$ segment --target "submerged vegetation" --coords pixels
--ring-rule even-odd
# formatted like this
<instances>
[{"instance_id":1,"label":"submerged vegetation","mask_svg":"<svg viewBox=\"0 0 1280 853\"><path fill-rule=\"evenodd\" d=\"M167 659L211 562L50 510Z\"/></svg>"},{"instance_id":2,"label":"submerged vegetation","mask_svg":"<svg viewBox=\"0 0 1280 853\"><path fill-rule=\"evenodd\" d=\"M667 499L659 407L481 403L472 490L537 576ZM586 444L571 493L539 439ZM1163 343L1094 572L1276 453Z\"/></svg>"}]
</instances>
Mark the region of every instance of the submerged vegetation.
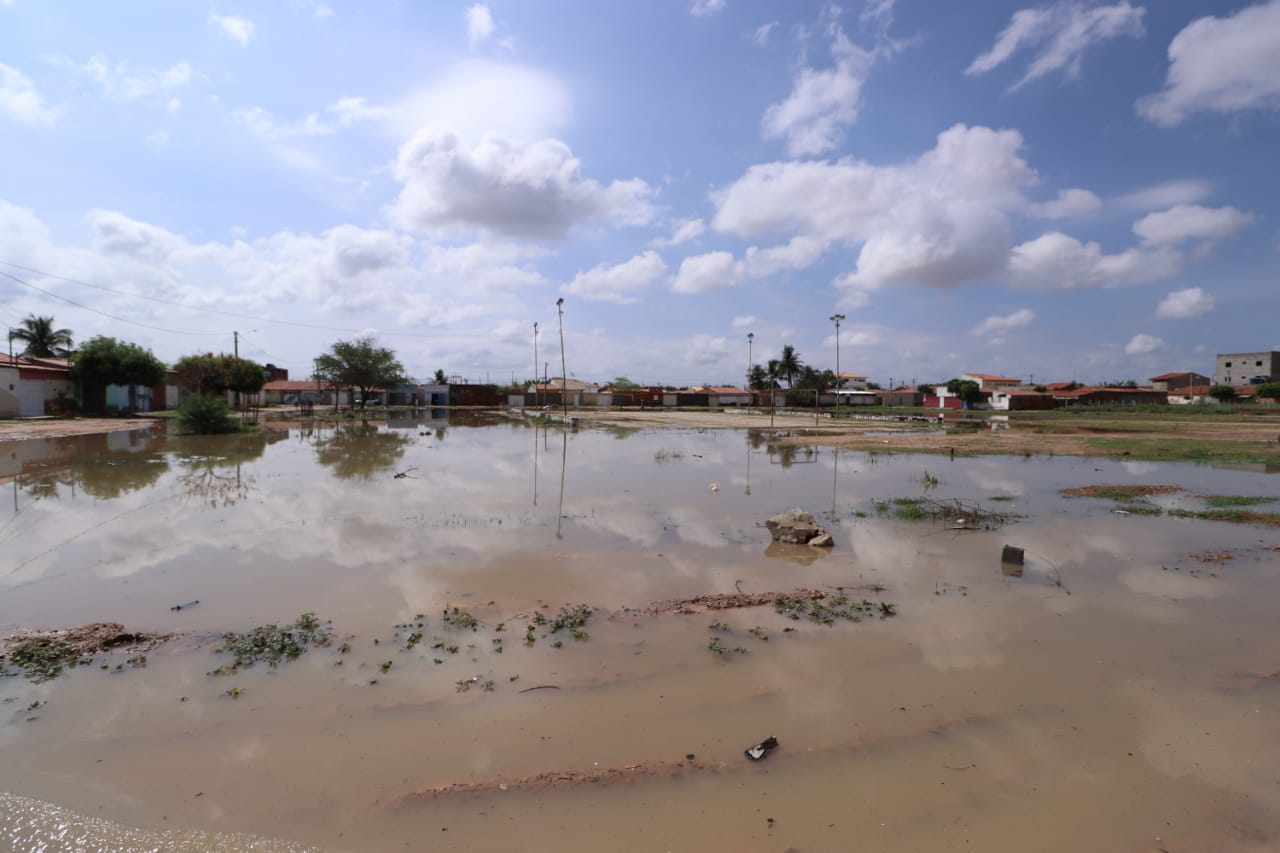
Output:
<instances>
[{"instance_id":1,"label":"submerged vegetation","mask_svg":"<svg viewBox=\"0 0 1280 853\"><path fill-rule=\"evenodd\" d=\"M7 676L17 674L6 669L6 663L18 668L29 679L37 684L57 677L65 667L77 665L81 655L73 644L63 639L45 636L37 636L22 639L13 644L4 655L0 655L0 676Z\"/></svg>"},{"instance_id":2,"label":"submerged vegetation","mask_svg":"<svg viewBox=\"0 0 1280 853\"><path fill-rule=\"evenodd\" d=\"M214 651L218 653L228 652L234 656L232 664L215 669L211 674L224 675L263 661L274 669L283 660L296 659L311 646L328 646L332 636L331 631L324 626L312 611L301 614L294 623L283 626L272 624L258 627L249 632L241 634L229 632L224 635L224 644Z\"/></svg>"}]
</instances>

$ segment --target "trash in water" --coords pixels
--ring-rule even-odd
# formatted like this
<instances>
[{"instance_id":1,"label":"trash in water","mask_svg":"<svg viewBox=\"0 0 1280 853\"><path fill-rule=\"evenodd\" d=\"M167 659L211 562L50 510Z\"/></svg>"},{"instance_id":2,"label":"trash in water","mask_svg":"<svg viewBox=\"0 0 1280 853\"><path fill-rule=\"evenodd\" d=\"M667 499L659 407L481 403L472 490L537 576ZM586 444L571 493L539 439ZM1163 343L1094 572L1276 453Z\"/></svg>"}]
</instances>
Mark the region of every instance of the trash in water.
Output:
<instances>
[{"instance_id":1,"label":"trash in water","mask_svg":"<svg viewBox=\"0 0 1280 853\"><path fill-rule=\"evenodd\" d=\"M770 750L778 746L778 742L775 736L771 736L761 742L754 745L744 751L745 755L753 761L758 761L764 758Z\"/></svg>"},{"instance_id":2,"label":"trash in water","mask_svg":"<svg viewBox=\"0 0 1280 853\"><path fill-rule=\"evenodd\" d=\"M199 600L194 600L183 604L179 604L171 607L170 610L175 611L179 611L190 608L199 604Z\"/></svg>"}]
</instances>

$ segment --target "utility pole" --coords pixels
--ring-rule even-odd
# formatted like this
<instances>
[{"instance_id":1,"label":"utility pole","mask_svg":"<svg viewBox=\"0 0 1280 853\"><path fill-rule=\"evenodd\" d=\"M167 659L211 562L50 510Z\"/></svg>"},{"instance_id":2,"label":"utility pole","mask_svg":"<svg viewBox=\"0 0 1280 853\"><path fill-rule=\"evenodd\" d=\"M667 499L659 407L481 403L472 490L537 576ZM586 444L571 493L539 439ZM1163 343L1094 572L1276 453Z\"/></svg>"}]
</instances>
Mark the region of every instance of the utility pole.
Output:
<instances>
[{"instance_id":1,"label":"utility pole","mask_svg":"<svg viewBox=\"0 0 1280 853\"><path fill-rule=\"evenodd\" d=\"M749 393L751 389L751 375L753 363L752 351L754 334L753 332L748 332L747 336L749 348L749 352L748 365L746 375L746 388Z\"/></svg>"},{"instance_id":2,"label":"utility pole","mask_svg":"<svg viewBox=\"0 0 1280 853\"><path fill-rule=\"evenodd\" d=\"M845 319L845 315L837 313L828 318L833 321L835 325L836 336L836 404L835 415L837 422L840 415L840 392L842 384L842 378L840 374L840 340L839 336L840 332L840 323Z\"/></svg>"},{"instance_id":3,"label":"utility pole","mask_svg":"<svg viewBox=\"0 0 1280 853\"><path fill-rule=\"evenodd\" d=\"M238 331L233 331L234 351L234 355L238 360Z\"/></svg>"},{"instance_id":4,"label":"utility pole","mask_svg":"<svg viewBox=\"0 0 1280 853\"><path fill-rule=\"evenodd\" d=\"M537 345L538 327L539 323L533 322L533 342L535 362L534 384L535 386L535 408L539 407L539 388L537 378L536 366L538 359Z\"/></svg>"},{"instance_id":5,"label":"utility pole","mask_svg":"<svg viewBox=\"0 0 1280 853\"><path fill-rule=\"evenodd\" d=\"M561 387L562 409L566 427L567 427L567 371L565 359L563 328L563 304L564 300L561 296L556 303L558 311L559 321L560 344L562 359L562 383Z\"/></svg>"}]
</instances>

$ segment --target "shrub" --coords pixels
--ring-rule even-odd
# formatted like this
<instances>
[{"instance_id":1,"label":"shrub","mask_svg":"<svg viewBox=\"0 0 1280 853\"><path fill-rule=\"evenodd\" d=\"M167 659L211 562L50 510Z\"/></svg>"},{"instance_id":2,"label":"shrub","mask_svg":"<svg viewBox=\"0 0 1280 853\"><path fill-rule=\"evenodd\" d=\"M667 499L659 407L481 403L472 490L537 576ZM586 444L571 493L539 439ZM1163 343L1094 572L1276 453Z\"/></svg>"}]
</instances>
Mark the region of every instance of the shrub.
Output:
<instances>
[{"instance_id":1,"label":"shrub","mask_svg":"<svg viewBox=\"0 0 1280 853\"><path fill-rule=\"evenodd\" d=\"M178 414L179 421L185 430L198 434L210 434L234 432L237 428L230 409L223 398L211 396L189 395L184 398L179 407Z\"/></svg>"}]
</instances>

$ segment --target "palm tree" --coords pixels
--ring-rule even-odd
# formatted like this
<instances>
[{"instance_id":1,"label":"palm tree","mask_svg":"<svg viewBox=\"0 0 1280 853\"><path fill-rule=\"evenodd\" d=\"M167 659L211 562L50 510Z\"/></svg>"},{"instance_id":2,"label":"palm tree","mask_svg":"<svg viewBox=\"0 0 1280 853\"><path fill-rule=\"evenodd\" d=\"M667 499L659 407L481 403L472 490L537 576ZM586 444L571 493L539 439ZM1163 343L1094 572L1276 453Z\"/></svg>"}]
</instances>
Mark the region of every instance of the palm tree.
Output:
<instances>
[{"instance_id":1,"label":"palm tree","mask_svg":"<svg viewBox=\"0 0 1280 853\"><path fill-rule=\"evenodd\" d=\"M64 357L68 355L73 344L72 334L70 329L54 329L54 317L39 317L32 314L22 321L20 328L9 330L9 338L11 342L16 340L25 343L25 347L21 355L29 357Z\"/></svg>"},{"instance_id":2,"label":"palm tree","mask_svg":"<svg viewBox=\"0 0 1280 853\"><path fill-rule=\"evenodd\" d=\"M784 345L781 356L778 360L779 374L787 379L788 387L793 387L796 375L802 371L803 363L793 345Z\"/></svg>"}]
</instances>

